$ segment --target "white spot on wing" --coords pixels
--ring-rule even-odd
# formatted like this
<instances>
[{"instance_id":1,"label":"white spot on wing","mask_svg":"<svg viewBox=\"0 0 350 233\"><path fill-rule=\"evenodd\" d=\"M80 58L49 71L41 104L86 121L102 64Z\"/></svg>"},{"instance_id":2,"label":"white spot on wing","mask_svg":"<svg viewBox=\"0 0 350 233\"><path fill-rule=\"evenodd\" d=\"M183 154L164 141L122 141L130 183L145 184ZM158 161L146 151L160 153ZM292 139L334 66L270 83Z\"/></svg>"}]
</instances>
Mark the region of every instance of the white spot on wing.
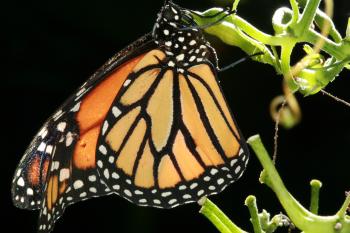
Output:
<instances>
[{"instance_id":1,"label":"white spot on wing","mask_svg":"<svg viewBox=\"0 0 350 233\"><path fill-rule=\"evenodd\" d=\"M152 201L156 204L161 204L161 201L157 199L155 199Z\"/></svg>"},{"instance_id":2,"label":"white spot on wing","mask_svg":"<svg viewBox=\"0 0 350 233\"><path fill-rule=\"evenodd\" d=\"M192 46L196 44L196 41L195 40L191 40L189 44Z\"/></svg>"},{"instance_id":3,"label":"white spot on wing","mask_svg":"<svg viewBox=\"0 0 350 233\"><path fill-rule=\"evenodd\" d=\"M108 154L107 153L107 150L105 146L104 145L100 145L99 147L99 151L104 155Z\"/></svg>"},{"instance_id":4,"label":"white spot on wing","mask_svg":"<svg viewBox=\"0 0 350 233\"><path fill-rule=\"evenodd\" d=\"M108 122L109 121L105 121L103 125L102 131L102 135L104 135L105 134L107 130L109 125Z\"/></svg>"},{"instance_id":5,"label":"white spot on wing","mask_svg":"<svg viewBox=\"0 0 350 233\"><path fill-rule=\"evenodd\" d=\"M197 192L197 196L200 196L204 194L204 190L200 190Z\"/></svg>"},{"instance_id":6,"label":"white spot on wing","mask_svg":"<svg viewBox=\"0 0 350 233\"><path fill-rule=\"evenodd\" d=\"M185 55L183 54L179 54L181 55L176 56L176 60L179 61L185 60L184 59Z\"/></svg>"},{"instance_id":7,"label":"white spot on wing","mask_svg":"<svg viewBox=\"0 0 350 233\"><path fill-rule=\"evenodd\" d=\"M109 171L107 168L104 170L104 175L106 179L109 179L110 176Z\"/></svg>"},{"instance_id":8,"label":"white spot on wing","mask_svg":"<svg viewBox=\"0 0 350 233\"><path fill-rule=\"evenodd\" d=\"M60 170L59 179L60 183L61 182L69 178L70 174L70 170L68 168L64 168Z\"/></svg>"},{"instance_id":9,"label":"white spot on wing","mask_svg":"<svg viewBox=\"0 0 350 233\"><path fill-rule=\"evenodd\" d=\"M224 179L222 178L221 178L217 180L218 185L220 185L224 183Z\"/></svg>"},{"instance_id":10,"label":"white spot on wing","mask_svg":"<svg viewBox=\"0 0 350 233\"><path fill-rule=\"evenodd\" d=\"M115 106L113 106L112 111L112 112L116 119L121 113L121 112L119 108Z\"/></svg>"},{"instance_id":11,"label":"white spot on wing","mask_svg":"<svg viewBox=\"0 0 350 233\"><path fill-rule=\"evenodd\" d=\"M21 186L22 188L25 184L24 179L21 177L17 180L17 185Z\"/></svg>"},{"instance_id":12,"label":"white spot on wing","mask_svg":"<svg viewBox=\"0 0 350 233\"><path fill-rule=\"evenodd\" d=\"M53 150L53 146L52 145L48 145L46 148L46 152L47 154L51 154Z\"/></svg>"},{"instance_id":13,"label":"white spot on wing","mask_svg":"<svg viewBox=\"0 0 350 233\"><path fill-rule=\"evenodd\" d=\"M57 130L61 132L64 132L65 128L66 128L67 124L66 122L60 122L57 126Z\"/></svg>"},{"instance_id":14,"label":"white spot on wing","mask_svg":"<svg viewBox=\"0 0 350 233\"><path fill-rule=\"evenodd\" d=\"M204 181L208 182L208 180L209 182L211 178L209 176L205 176L204 179Z\"/></svg>"},{"instance_id":15,"label":"white spot on wing","mask_svg":"<svg viewBox=\"0 0 350 233\"><path fill-rule=\"evenodd\" d=\"M68 132L66 136L66 140L65 143L66 147L69 147L72 143L74 138L72 133L70 132Z\"/></svg>"},{"instance_id":16,"label":"white spot on wing","mask_svg":"<svg viewBox=\"0 0 350 233\"><path fill-rule=\"evenodd\" d=\"M88 178L89 181L91 182L95 182L96 180L96 176L94 175L90 175Z\"/></svg>"},{"instance_id":17,"label":"white spot on wing","mask_svg":"<svg viewBox=\"0 0 350 233\"><path fill-rule=\"evenodd\" d=\"M143 193L143 192L139 190L136 190L133 192L137 195L142 195Z\"/></svg>"},{"instance_id":18,"label":"white spot on wing","mask_svg":"<svg viewBox=\"0 0 350 233\"><path fill-rule=\"evenodd\" d=\"M235 172L236 174L240 172L241 168L241 166L237 166L237 169L236 167Z\"/></svg>"},{"instance_id":19,"label":"white spot on wing","mask_svg":"<svg viewBox=\"0 0 350 233\"><path fill-rule=\"evenodd\" d=\"M73 108L72 107L70 111L73 112L75 112L79 111L81 102L77 102L79 103L75 104Z\"/></svg>"},{"instance_id":20,"label":"white spot on wing","mask_svg":"<svg viewBox=\"0 0 350 233\"><path fill-rule=\"evenodd\" d=\"M83 181L79 180L76 180L73 184L74 189L79 189L83 187L84 185Z\"/></svg>"},{"instance_id":21,"label":"white spot on wing","mask_svg":"<svg viewBox=\"0 0 350 233\"><path fill-rule=\"evenodd\" d=\"M37 150L41 152L45 152L44 151L46 147L46 143L42 142L41 143L38 148Z\"/></svg>"},{"instance_id":22,"label":"white spot on wing","mask_svg":"<svg viewBox=\"0 0 350 233\"><path fill-rule=\"evenodd\" d=\"M22 169L18 169L17 173L16 174L17 177L19 177L21 173Z\"/></svg>"},{"instance_id":23,"label":"white spot on wing","mask_svg":"<svg viewBox=\"0 0 350 233\"><path fill-rule=\"evenodd\" d=\"M62 116L64 112L61 110L60 110L56 112L53 117L54 121L56 121Z\"/></svg>"},{"instance_id":24,"label":"white spot on wing","mask_svg":"<svg viewBox=\"0 0 350 233\"><path fill-rule=\"evenodd\" d=\"M131 81L132 80L128 79L124 82L123 86L125 87L129 85Z\"/></svg>"},{"instance_id":25,"label":"white spot on wing","mask_svg":"<svg viewBox=\"0 0 350 233\"><path fill-rule=\"evenodd\" d=\"M86 197L87 195L87 193L85 192L82 193L78 196L82 197Z\"/></svg>"},{"instance_id":26,"label":"white spot on wing","mask_svg":"<svg viewBox=\"0 0 350 233\"><path fill-rule=\"evenodd\" d=\"M112 173L112 178L117 179L118 179L121 177L115 172Z\"/></svg>"},{"instance_id":27,"label":"white spot on wing","mask_svg":"<svg viewBox=\"0 0 350 233\"><path fill-rule=\"evenodd\" d=\"M171 201L170 199L168 203L171 205L177 202L177 199L171 199Z\"/></svg>"},{"instance_id":28,"label":"white spot on wing","mask_svg":"<svg viewBox=\"0 0 350 233\"><path fill-rule=\"evenodd\" d=\"M238 160L237 159L233 159L230 163L231 167L232 167L236 164Z\"/></svg>"},{"instance_id":29,"label":"white spot on wing","mask_svg":"<svg viewBox=\"0 0 350 233\"><path fill-rule=\"evenodd\" d=\"M127 196L131 197L132 195L133 194L129 191L131 190L125 189L124 192Z\"/></svg>"},{"instance_id":30,"label":"white spot on wing","mask_svg":"<svg viewBox=\"0 0 350 233\"><path fill-rule=\"evenodd\" d=\"M169 61L168 64L168 66L173 67L175 66L175 63L173 61Z\"/></svg>"},{"instance_id":31,"label":"white spot on wing","mask_svg":"<svg viewBox=\"0 0 350 233\"><path fill-rule=\"evenodd\" d=\"M193 189L197 187L198 185L198 183L193 183L190 185L190 189Z\"/></svg>"},{"instance_id":32,"label":"white spot on wing","mask_svg":"<svg viewBox=\"0 0 350 233\"><path fill-rule=\"evenodd\" d=\"M163 197L167 197L171 195L173 193L169 192L164 192L160 195Z\"/></svg>"},{"instance_id":33,"label":"white spot on wing","mask_svg":"<svg viewBox=\"0 0 350 233\"><path fill-rule=\"evenodd\" d=\"M78 97L83 94L86 90L85 88L81 88L77 93L76 96Z\"/></svg>"},{"instance_id":34,"label":"white spot on wing","mask_svg":"<svg viewBox=\"0 0 350 233\"><path fill-rule=\"evenodd\" d=\"M32 188L27 188L27 195L33 195L34 193Z\"/></svg>"},{"instance_id":35,"label":"white spot on wing","mask_svg":"<svg viewBox=\"0 0 350 233\"><path fill-rule=\"evenodd\" d=\"M212 168L210 172L211 175L214 175L218 173L218 170L214 168Z\"/></svg>"},{"instance_id":36,"label":"white spot on wing","mask_svg":"<svg viewBox=\"0 0 350 233\"><path fill-rule=\"evenodd\" d=\"M90 186L89 191L93 193L97 193L97 191L95 187L91 187Z\"/></svg>"}]
</instances>

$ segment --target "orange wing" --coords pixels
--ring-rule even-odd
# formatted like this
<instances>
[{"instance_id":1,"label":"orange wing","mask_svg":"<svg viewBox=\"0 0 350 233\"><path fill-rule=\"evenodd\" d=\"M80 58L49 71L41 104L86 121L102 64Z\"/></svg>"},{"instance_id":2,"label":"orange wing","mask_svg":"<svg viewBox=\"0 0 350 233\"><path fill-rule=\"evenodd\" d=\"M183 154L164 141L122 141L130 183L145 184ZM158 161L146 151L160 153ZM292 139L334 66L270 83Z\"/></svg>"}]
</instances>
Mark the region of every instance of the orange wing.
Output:
<instances>
[{"instance_id":1,"label":"orange wing","mask_svg":"<svg viewBox=\"0 0 350 233\"><path fill-rule=\"evenodd\" d=\"M96 167L96 145L101 127L101 123L105 117L113 101L132 69L142 57L141 56L131 60L123 65L118 69L89 91L84 95L77 99L80 108L72 115L76 121L73 125L70 121L69 114L61 117L57 120L57 125L64 125L65 127L61 129L60 142L55 145L55 149L52 155L51 168L47 180L45 195L43 199L43 204L39 218L39 231L46 232L52 230L54 223L63 213L65 207L78 201L111 193L111 191L101 179ZM78 93L89 89L83 86Z\"/></svg>"},{"instance_id":2,"label":"orange wing","mask_svg":"<svg viewBox=\"0 0 350 233\"><path fill-rule=\"evenodd\" d=\"M17 207L28 209L41 209L39 219L39 232L48 232L52 230L55 222L63 213L65 208L69 205L79 201L111 193L111 191L101 179L96 167L96 145L103 121L107 114L111 105L129 74L144 56L140 55L120 65L113 65L120 67L106 75L105 66L100 75L92 78L79 89L48 121L34 139L22 159L15 173L12 188L13 201Z\"/></svg>"},{"instance_id":3,"label":"orange wing","mask_svg":"<svg viewBox=\"0 0 350 233\"><path fill-rule=\"evenodd\" d=\"M124 83L122 89L112 104L101 129L97 145L97 159L98 169L104 182L116 193L136 204L164 208L170 208L185 203L199 200L203 196L220 192L230 183L236 180L242 175L248 159L248 151L231 114L218 84L214 70L210 63L203 63L193 66L183 72L167 65L166 56L161 50L151 50L137 64Z\"/></svg>"}]
</instances>

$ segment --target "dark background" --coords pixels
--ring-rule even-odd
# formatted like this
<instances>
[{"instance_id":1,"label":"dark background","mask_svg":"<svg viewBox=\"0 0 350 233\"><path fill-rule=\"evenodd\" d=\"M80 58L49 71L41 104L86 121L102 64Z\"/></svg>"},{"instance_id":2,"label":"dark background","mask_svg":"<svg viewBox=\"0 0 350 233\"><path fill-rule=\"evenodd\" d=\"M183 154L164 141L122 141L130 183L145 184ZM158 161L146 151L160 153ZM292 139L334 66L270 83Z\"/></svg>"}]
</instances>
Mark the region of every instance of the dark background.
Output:
<instances>
[{"instance_id":1,"label":"dark background","mask_svg":"<svg viewBox=\"0 0 350 233\"><path fill-rule=\"evenodd\" d=\"M62 102L88 77L113 54L152 29L158 11L163 1L120 1L114 0L86 1L33 1L15 0L2 7L5 25L2 25L2 36L5 40L5 47L2 52L5 56L0 85L1 118L1 193L0 216L1 228L16 232L35 232L38 213L15 208L11 202L10 189L13 172L31 138L43 123ZM303 120L298 126L289 131L281 130L279 147L278 170L292 194L305 205L309 206L309 182L313 177L323 181L320 210L322 214L334 214L344 200L344 191L350 189L349 157L350 127L350 109L320 94L306 98L298 95L303 113ZM113 195L75 204L67 209L62 219L57 222L55 232L217 232L211 223L198 213L199 207L195 204L186 205L170 210L137 207L117 196ZM270 118L268 109L271 99L281 93L281 77L276 75L271 67L249 61L219 75L228 101L234 112L240 127L246 137L259 133L268 149L272 153L274 124ZM259 184L258 179L261 168L253 153L248 168L243 177L220 194L210 198L216 203L239 225L245 229L251 231L248 211L244 204L245 197L250 194L257 195L259 208L265 208L273 214L280 212L281 208L272 191L263 185ZM288 0L242 0L238 13L254 25L267 32L272 32L271 18L275 9L288 4ZM217 50L221 65L228 64L245 56L239 49L226 46L215 38L207 37ZM349 72L345 70L327 90L349 101L350 97L349 89L350 85ZM335 22L338 29L344 34L350 7L346 0L335 0ZM229 1L189 0L180 2L174 1L190 9L203 10L213 6L228 5Z\"/></svg>"}]
</instances>

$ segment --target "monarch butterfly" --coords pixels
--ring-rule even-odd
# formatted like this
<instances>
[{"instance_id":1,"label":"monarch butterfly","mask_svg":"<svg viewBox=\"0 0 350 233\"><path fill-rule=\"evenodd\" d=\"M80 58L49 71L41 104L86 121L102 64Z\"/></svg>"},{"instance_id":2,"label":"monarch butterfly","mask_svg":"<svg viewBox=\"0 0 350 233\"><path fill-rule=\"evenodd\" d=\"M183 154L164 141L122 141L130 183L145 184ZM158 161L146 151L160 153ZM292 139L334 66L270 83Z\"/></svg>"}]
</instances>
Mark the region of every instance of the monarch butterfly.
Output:
<instances>
[{"instance_id":1,"label":"monarch butterfly","mask_svg":"<svg viewBox=\"0 0 350 233\"><path fill-rule=\"evenodd\" d=\"M170 1L166 1L159 14L152 32L141 38L114 56L84 83L48 120L34 138L15 171L12 187L12 196L14 204L20 208L33 210L40 208L38 232L51 232L55 222L62 215L65 208L73 203L95 197L115 193L140 206L150 206L160 208L170 208L187 203L197 201L202 197L218 193L241 176L247 164L249 155L245 142L227 105L217 80L216 68L217 60L215 51L205 39L200 28L196 25L189 11L176 5Z\"/></svg>"}]
</instances>

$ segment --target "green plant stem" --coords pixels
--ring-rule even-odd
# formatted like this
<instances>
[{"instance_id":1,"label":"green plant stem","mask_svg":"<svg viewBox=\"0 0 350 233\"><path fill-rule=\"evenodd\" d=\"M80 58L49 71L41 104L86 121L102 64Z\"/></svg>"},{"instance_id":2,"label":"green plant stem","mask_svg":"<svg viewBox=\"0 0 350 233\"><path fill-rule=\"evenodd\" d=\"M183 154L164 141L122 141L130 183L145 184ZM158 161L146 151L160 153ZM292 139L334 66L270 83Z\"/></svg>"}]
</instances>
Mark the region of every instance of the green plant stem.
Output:
<instances>
[{"instance_id":1,"label":"green plant stem","mask_svg":"<svg viewBox=\"0 0 350 233\"><path fill-rule=\"evenodd\" d=\"M227 21L238 27L241 30L249 36L258 41L261 43L268 45L279 46L282 44L284 44L287 39L283 36L273 36L263 32L258 29L244 19L237 15L231 15L233 16L227 18Z\"/></svg>"},{"instance_id":2,"label":"green plant stem","mask_svg":"<svg viewBox=\"0 0 350 233\"><path fill-rule=\"evenodd\" d=\"M315 214L318 214L319 204L319 198L320 188L322 187L322 183L320 181L316 180L312 180L310 183L311 187L311 192L310 207L310 211Z\"/></svg>"},{"instance_id":3,"label":"green plant stem","mask_svg":"<svg viewBox=\"0 0 350 233\"><path fill-rule=\"evenodd\" d=\"M301 16L296 25L293 25L293 27L295 34L297 37L301 36L310 29L310 27L316 14L316 12L318 8L321 1L322 0L310 0L312 1L307 1L306 5Z\"/></svg>"},{"instance_id":4,"label":"green plant stem","mask_svg":"<svg viewBox=\"0 0 350 233\"><path fill-rule=\"evenodd\" d=\"M290 0L290 3L293 11L293 15L292 19L290 23L290 27L291 26L295 25L298 21L299 17L299 9L298 4L296 0Z\"/></svg>"},{"instance_id":5,"label":"green plant stem","mask_svg":"<svg viewBox=\"0 0 350 233\"><path fill-rule=\"evenodd\" d=\"M254 233L263 233L263 231L261 227L261 224L260 219L258 213L258 208L256 202L256 197L251 195L247 197L245 201L245 205L248 207L251 217L251 221L254 229Z\"/></svg>"},{"instance_id":6,"label":"green plant stem","mask_svg":"<svg viewBox=\"0 0 350 233\"><path fill-rule=\"evenodd\" d=\"M281 52L281 70L284 75L286 81L289 87L291 87L292 92L293 91L297 89L298 87L295 83L293 78L294 78L291 73L290 64L290 60L292 52L296 42L290 41L291 42L284 44L286 45L282 47Z\"/></svg>"},{"instance_id":7,"label":"green plant stem","mask_svg":"<svg viewBox=\"0 0 350 233\"><path fill-rule=\"evenodd\" d=\"M289 215L293 222L297 225L301 225L300 229L304 229L308 223L304 221L309 215L308 211L295 200L287 190L284 185L281 179L269 157L269 156L262 143L260 137L257 135L249 138L247 142L252 147L264 169L263 173L261 176L260 180L271 188L275 193L278 197L282 204L286 210L292 210L293 217Z\"/></svg>"},{"instance_id":8,"label":"green plant stem","mask_svg":"<svg viewBox=\"0 0 350 233\"><path fill-rule=\"evenodd\" d=\"M241 229L232 222L216 205L207 198L204 198L206 199L200 201L201 206L202 206L199 212L209 219L216 227L221 233L248 233Z\"/></svg>"},{"instance_id":9,"label":"green plant stem","mask_svg":"<svg viewBox=\"0 0 350 233\"><path fill-rule=\"evenodd\" d=\"M341 208L338 212L337 214L339 217L343 217L345 216L350 205L350 195L347 195L346 199L343 204Z\"/></svg>"},{"instance_id":10,"label":"green plant stem","mask_svg":"<svg viewBox=\"0 0 350 233\"><path fill-rule=\"evenodd\" d=\"M311 3L304 10L302 17L299 21L299 23L293 27L294 30L303 31L302 35L299 37L293 37L290 35L278 35L274 36L263 32L258 29L244 19L237 15L232 15L226 18L226 19L223 23L207 28L206 32L214 35L218 37L228 44L237 46L243 49L244 51L251 50L250 46L260 44L260 46L266 45L275 46L284 46L292 41L309 43L314 44L321 38L323 38L321 34L310 28L310 19L312 19L309 14L314 15L313 13L319 4L319 0L314 1L308 1ZM339 43L339 33L334 29L334 33L338 43L334 42L327 38L325 38L325 43L322 50L326 52L340 60L350 56L350 44L345 42ZM193 15L195 20L199 25L203 25L213 21L214 19L203 18L195 15ZM204 12L197 12L204 16L212 15L222 10L219 8L212 8ZM326 14L318 14L319 21L324 20L331 20L324 15ZM238 38L234 36L237 34L237 30L240 30L244 34L248 35L250 37L244 37L240 34ZM249 41L249 43L245 43L239 40L244 40ZM272 65L274 64L271 62L264 62Z\"/></svg>"},{"instance_id":11,"label":"green plant stem","mask_svg":"<svg viewBox=\"0 0 350 233\"><path fill-rule=\"evenodd\" d=\"M321 29L325 22L326 21L331 27L329 33L329 34L336 43L340 43L342 40L342 38L340 34L335 27L335 26L332 20L328 16L328 15L321 11L322 10L317 9L315 19L316 24L320 27ZM299 0L298 2L300 6L305 7L307 1L305 0Z\"/></svg>"},{"instance_id":12,"label":"green plant stem","mask_svg":"<svg viewBox=\"0 0 350 233\"><path fill-rule=\"evenodd\" d=\"M336 43L327 38L325 38L319 33L314 30L310 29L307 33L304 34L303 38L301 38L302 41L314 44L321 38L325 39L325 44L323 45L322 50L329 54L333 56L338 60L342 60L349 56L350 56L350 47L348 43Z\"/></svg>"},{"instance_id":13,"label":"green plant stem","mask_svg":"<svg viewBox=\"0 0 350 233\"><path fill-rule=\"evenodd\" d=\"M274 191L283 207L294 224L305 233L330 233L335 232L335 226L337 223L341 223L341 229L336 232L341 233L346 233L350 232L350 222L344 216L340 218L339 214L332 216L319 216L312 213L306 209L288 192L283 183L271 160L258 135L249 138L248 141L249 145L252 147L264 169L260 178L260 181L270 187ZM346 202L343 206L350 203Z\"/></svg>"}]
</instances>

